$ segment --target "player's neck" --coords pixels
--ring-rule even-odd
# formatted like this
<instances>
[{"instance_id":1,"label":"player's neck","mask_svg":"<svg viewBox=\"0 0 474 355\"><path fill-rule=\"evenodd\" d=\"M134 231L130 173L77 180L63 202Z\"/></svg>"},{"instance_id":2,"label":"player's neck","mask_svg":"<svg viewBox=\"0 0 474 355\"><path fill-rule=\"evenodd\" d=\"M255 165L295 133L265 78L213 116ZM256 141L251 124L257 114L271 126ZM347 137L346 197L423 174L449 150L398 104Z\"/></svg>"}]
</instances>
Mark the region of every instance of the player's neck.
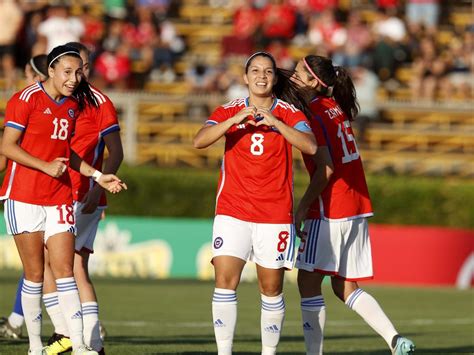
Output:
<instances>
[{"instance_id":1,"label":"player's neck","mask_svg":"<svg viewBox=\"0 0 474 355\"><path fill-rule=\"evenodd\" d=\"M42 83L44 90L52 99L56 101L60 101L63 97L63 96L54 86L51 80L48 80Z\"/></svg>"},{"instance_id":2,"label":"player's neck","mask_svg":"<svg viewBox=\"0 0 474 355\"><path fill-rule=\"evenodd\" d=\"M249 106L254 106L262 108L270 109L273 105L274 99L274 97L264 97L253 96L249 97Z\"/></svg>"}]
</instances>

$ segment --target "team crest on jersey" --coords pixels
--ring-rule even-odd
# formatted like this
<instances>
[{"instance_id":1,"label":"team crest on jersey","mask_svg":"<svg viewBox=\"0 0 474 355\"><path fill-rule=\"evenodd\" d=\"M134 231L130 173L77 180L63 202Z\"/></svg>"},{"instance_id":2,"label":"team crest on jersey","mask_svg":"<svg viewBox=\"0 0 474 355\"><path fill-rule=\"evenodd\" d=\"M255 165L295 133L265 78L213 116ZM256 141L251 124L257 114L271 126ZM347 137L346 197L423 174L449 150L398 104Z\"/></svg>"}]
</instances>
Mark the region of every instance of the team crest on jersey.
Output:
<instances>
[{"instance_id":1,"label":"team crest on jersey","mask_svg":"<svg viewBox=\"0 0 474 355\"><path fill-rule=\"evenodd\" d=\"M223 239L221 237L217 237L214 241L214 247L215 249L219 249L223 244Z\"/></svg>"},{"instance_id":2,"label":"team crest on jersey","mask_svg":"<svg viewBox=\"0 0 474 355\"><path fill-rule=\"evenodd\" d=\"M73 109L69 108L71 109L68 109L68 115L71 116L69 117L73 119L75 117L75 113Z\"/></svg>"}]
</instances>

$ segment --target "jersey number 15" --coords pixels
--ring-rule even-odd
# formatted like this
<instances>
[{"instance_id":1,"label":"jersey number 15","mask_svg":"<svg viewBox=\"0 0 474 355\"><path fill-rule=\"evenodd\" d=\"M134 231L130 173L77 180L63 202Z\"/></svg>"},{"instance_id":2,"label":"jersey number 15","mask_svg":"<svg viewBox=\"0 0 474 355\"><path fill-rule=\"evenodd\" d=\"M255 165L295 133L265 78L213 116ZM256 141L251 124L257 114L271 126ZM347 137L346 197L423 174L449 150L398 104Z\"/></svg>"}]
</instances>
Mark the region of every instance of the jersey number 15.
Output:
<instances>
[{"instance_id":1,"label":"jersey number 15","mask_svg":"<svg viewBox=\"0 0 474 355\"><path fill-rule=\"evenodd\" d=\"M350 133L343 129L342 125L344 124L345 128L350 127L350 122L346 121L338 125L338 129L337 136L340 138L343 152L342 162L343 164L348 163L359 158L359 154L354 136ZM352 150L350 146L353 146Z\"/></svg>"}]
</instances>

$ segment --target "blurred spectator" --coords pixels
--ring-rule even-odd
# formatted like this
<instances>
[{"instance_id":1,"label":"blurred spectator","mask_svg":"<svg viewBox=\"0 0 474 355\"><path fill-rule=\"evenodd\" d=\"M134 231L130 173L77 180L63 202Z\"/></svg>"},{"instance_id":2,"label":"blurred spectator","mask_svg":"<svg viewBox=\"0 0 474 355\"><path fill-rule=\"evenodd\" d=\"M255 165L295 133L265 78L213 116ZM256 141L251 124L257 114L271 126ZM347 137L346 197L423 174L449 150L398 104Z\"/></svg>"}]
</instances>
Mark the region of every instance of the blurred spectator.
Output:
<instances>
[{"instance_id":1,"label":"blurred spectator","mask_svg":"<svg viewBox=\"0 0 474 355\"><path fill-rule=\"evenodd\" d=\"M170 5L170 0L137 0L136 3L138 6L146 9L151 12L156 16L161 19L165 18L167 12Z\"/></svg>"},{"instance_id":2,"label":"blurred spectator","mask_svg":"<svg viewBox=\"0 0 474 355\"><path fill-rule=\"evenodd\" d=\"M261 18L259 10L253 6L253 0L244 0L236 10L233 17L233 31L232 35L223 37L222 43L223 49L222 47L223 56L231 55L233 54L249 56L254 51L255 43L255 39L261 23Z\"/></svg>"},{"instance_id":3,"label":"blurred spectator","mask_svg":"<svg viewBox=\"0 0 474 355\"><path fill-rule=\"evenodd\" d=\"M372 35L367 25L363 22L359 11L353 10L349 15L348 21L346 27L346 36L345 43L339 48L341 49L335 51L332 58L334 63L346 67L353 67L363 65L367 65L371 63L371 59L368 52L373 40Z\"/></svg>"},{"instance_id":4,"label":"blurred spectator","mask_svg":"<svg viewBox=\"0 0 474 355\"><path fill-rule=\"evenodd\" d=\"M288 70L293 70L295 66L295 62L291 56L287 45L281 40L273 40L267 47L265 50L273 55L273 56L276 61L278 67Z\"/></svg>"},{"instance_id":5,"label":"blurred spectator","mask_svg":"<svg viewBox=\"0 0 474 355\"><path fill-rule=\"evenodd\" d=\"M474 64L474 36L473 27L464 33L462 40L456 39L450 42L450 47L448 51L448 72L445 78L440 85L440 95L442 99L450 99L455 98L464 100L473 98L474 80L473 68Z\"/></svg>"},{"instance_id":6,"label":"blurred spectator","mask_svg":"<svg viewBox=\"0 0 474 355\"><path fill-rule=\"evenodd\" d=\"M321 14L313 16L309 28L308 37L311 44L318 47L318 54L323 55L332 55L330 54L341 49L347 39L347 30L340 24L336 21L333 9L326 9Z\"/></svg>"},{"instance_id":7,"label":"blurred spectator","mask_svg":"<svg viewBox=\"0 0 474 355\"><path fill-rule=\"evenodd\" d=\"M440 6L439 4L439 0L406 0L406 19L410 32L415 33L419 32L421 26L424 26L428 33L433 35L436 31L438 22L439 10Z\"/></svg>"},{"instance_id":8,"label":"blurred spectator","mask_svg":"<svg viewBox=\"0 0 474 355\"><path fill-rule=\"evenodd\" d=\"M0 58L2 65L3 74L6 80L5 86L8 90L15 87L16 74L15 67L15 44L23 19L23 14L20 8L14 0L4 0L0 2Z\"/></svg>"},{"instance_id":9,"label":"blurred spectator","mask_svg":"<svg viewBox=\"0 0 474 355\"><path fill-rule=\"evenodd\" d=\"M104 36L105 31L105 27L103 19L95 12L91 8L91 7L87 5L83 7L83 11L81 16L81 20L84 26L84 33L81 39L81 43L82 43L88 48L91 53L91 61L94 61L97 55L101 41Z\"/></svg>"},{"instance_id":10,"label":"blurred spectator","mask_svg":"<svg viewBox=\"0 0 474 355\"><path fill-rule=\"evenodd\" d=\"M261 17L262 21L262 41L261 45L264 47L273 40L291 40L294 35L296 16L293 7L287 4L282 0L270 0L262 10Z\"/></svg>"},{"instance_id":11,"label":"blurred spectator","mask_svg":"<svg viewBox=\"0 0 474 355\"><path fill-rule=\"evenodd\" d=\"M104 0L104 5L106 14L111 18L116 19L123 19L126 17L127 13L126 4L126 0Z\"/></svg>"},{"instance_id":12,"label":"blurred spectator","mask_svg":"<svg viewBox=\"0 0 474 355\"><path fill-rule=\"evenodd\" d=\"M207 93L213 91L215 82L215 74L214 69L207 65L202 61L198 59L191 68L187 70L185 74L185 78L192 90L196 93Z\"/></svg>"},{"instance_id":13,"label":"blurred spectator","mask_svg":"<svg viewBox=\"0 0 474 355\"><path fill-rule=\"evenodd\" d=\"M41 22L38 27L39 41L37 50L42 53L48 53L55 47L68 42L79 42L85 30L84 25L80 19L70 16L68 7L64 5L52 5L47 12L47 19Z\"/></svg>"},{"instance_id":14,"label":"blurred spectator","mask_svg":"<svg viewBox=\"0 0 474 355\"><path fill-rule=\"evenodd\" d=\"M359 113L355 120L355 126L357 130L357 135L356 139L359 144L364 144L366 140L365 135L367 129L371 122L377 121L379 114L376 103L377 92L380 84L380 82L376 74L364 67L358 66L351 69L351 76L353 80L356 91L357 99L360 106Z\"/></svg>"},{"instance_id":15,"label":"blurred spectator","mask_svg":"<svg viewBox=\"0 0 474 355\"><path fill-rule=\"evenodd\" d=\"M429 37L424 37L420 43L420 51L416 56L412 68L413 73L410 84L413 98L429 100L433 100L436 96L437 90L442 79L446 72L446 64L439 52L433 39Z\"/></svg>"},{"instance_id":16,"label":"blurred spectator","mask_svg":"<svg viewBox=\"0 0 474 355\"><path fill-rule=\"evenodd\" d=\"M405 60L406 56L402 43L406 38L407 33L403 21L394 14L395 9L378 9L377 18L373 24L373 31L375 42L373 53L373 66L375 71L380 78L385 81L392 78L399 63Z\"/></svg>"},{"instance_id":17,"label":"blurred spectator","mask_svg":"<svg viewBox=\"0 0 474 355\"><path fill-rule=\"evenodd\" d=\"M400 1L398 0L376 0L376 6L379 8L392 9L396 9L400 4L399 5Z\"/></svg>"},{"instance_id":18,"label":"blurred spectator","mask_svg":"<svg viewBox=\"0 0 474 355\"><path fill-rule=\"evenodd\" d=\"M128 49L127 45L123 43L119 43L113 50L106 50L99 55L95 63L95 78L94 83L101 89L105 88L124 89L128 88L128 80L131 73L131 65L128 54Z\"/></svg>"}]
</instances>

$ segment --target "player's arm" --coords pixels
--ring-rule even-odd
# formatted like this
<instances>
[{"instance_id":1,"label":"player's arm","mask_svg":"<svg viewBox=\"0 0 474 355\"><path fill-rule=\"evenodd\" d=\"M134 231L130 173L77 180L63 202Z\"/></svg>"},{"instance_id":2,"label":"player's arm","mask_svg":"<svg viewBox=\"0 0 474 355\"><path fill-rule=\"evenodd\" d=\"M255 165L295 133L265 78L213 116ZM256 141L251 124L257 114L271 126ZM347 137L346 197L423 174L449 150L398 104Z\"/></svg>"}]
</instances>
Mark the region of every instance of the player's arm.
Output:
<instances>
[{"instance_id":1,"label":"player's arm","mask_svg":"<svg viewBox=\"0 0 474 355\"><path fill-rule=\"evenodd\" d=\"M307 131L301 131L295 128L288 125L284 122L280 120L273 116L269 109L263 109L259 108L256 114L264 117L255 125L266 125L271 127L275 127L289 143L302 152L309 155L315 155L317 148L317 144L314 135L309 127Z\"/></svg>"},{"instance_id":2,"label":"player's arm","mask_svg":"<svg viewBox=\"0 0 474 355\"><path fill-rule=\"evenodd\" d=\"M295 222L296 232L298 236L302 237L302 224L306 218L309 209L312 204L320 195L327 185L331 176L334 171L334 166L327 146L319 146L315 155L312 157L316 165L316 169L305 192L298 205L295 215Z\"/></svg>"},{"instance_id":3,"label":"player's arm","mask_svg":"<svg viewBox=\"0 0 474 355\"><path fill-rule=\"evenodd\" d=\"M66 163L68 159L64 157L59 157L50 162L47 162L33 156L21 148L18 143L24 131L11 127L5 127L2 143L2 152L5 157L25 166L41 171L53 177L59 177L66 171Z\"/></svg>"},{"instance_id":4,"label":"player's arm","mask_svg":"<svg viewBox=\"0 0 474 355\"><path fill-rule=\"evenodd\" d=\"M256 108L252 106L253 107L245 107L235 115L226 120L216 124L211 124L207 123L198 131L193 140L193 144L194 148L200 149L205 148L211 145L221 138L233 125L238 124L245 120L248 116L252 116L256 113ZM246 122L250 124L255 124L254 120L250 120Z\"/></svg>"},{"instance_id":5,"label":"player's arm","mask_svg":"<svg viewBox=\"0 0 474 355\"><path fill-rule=\"evenodd\" d=\"M7 160L6 156L5 156L1 154L0 155L0 172L2 172L6 169L7 165Z\"/></svg>"},{"instance_id":6,"label":"player's arm","mask_svg":"<svg viewBox=\"0 0 474 355\"><path fill-rule=\"evenodd\" d=\"M103 138L108 151L109 155L107 159L104 163L103 172L108 173L115 174L120 166L123 159L123 149L119 131L115 131L104 136ZM84 205L81 211L86 214L92 213L96 210L99 203L102 192L102 185L96 184L84 197L83 201L82 201Z\"/></svg>"},{"instance_id":7,"label":"player's arm","mask_svg":"<svg viewBox=\"0 0 474 355\"><path fill-rule=\"evenodd\" d=\"M82 159L72 149L71 151L70 164L71 168L79 172L86 177L90 177L104 188L113 193L117 193L124 189L128 189L127 188L126 184L121 181L118 177L112 174L103 174L88 164Z\"/></svg>"}]
</instances>

